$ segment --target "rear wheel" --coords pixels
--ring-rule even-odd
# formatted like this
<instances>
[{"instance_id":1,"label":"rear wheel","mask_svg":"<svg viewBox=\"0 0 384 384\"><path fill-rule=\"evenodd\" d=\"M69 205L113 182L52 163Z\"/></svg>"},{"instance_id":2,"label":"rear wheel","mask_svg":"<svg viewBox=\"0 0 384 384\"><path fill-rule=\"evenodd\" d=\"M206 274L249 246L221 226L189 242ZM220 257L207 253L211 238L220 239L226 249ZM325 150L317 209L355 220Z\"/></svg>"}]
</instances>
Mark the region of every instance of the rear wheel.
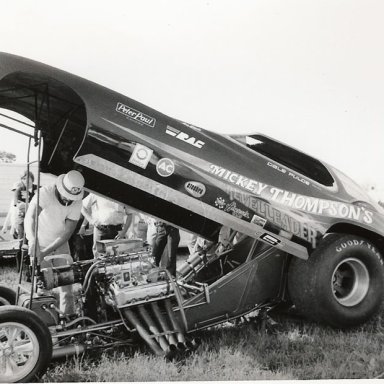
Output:
<instances>
[{"instance_id":1,"label":"rear wheel","mask_svg":"<svg viewBox=\"0 0 384 384\"><path fill-rule=\"evenodd\" d=\"M9 305L15 305L16 303L16 292L13 290L9 288L4 286L0 286L0 306Z\"/></svg>"},{"instance_id":2,"label":"rear wheel","mask_svg":"<svg viewBox=\"0 0 384 384\"><path fill-rule=\"evenodd\" d=\"M292 259L288 274L288 289L292 300L299 312L313 320L325 323L338 328L344 328L358 325L366 321L379 310L383 301L384 285L384 270L382 258L375 246L368 240L358 236L352 235L331 234L327 236L313 253L307 261L296 258Z\"/></svg>"},{"instance_id":3,"label":"rear wheel","mask_svg":"<svg viewBox=\"0 0 384 384\"><path fill-rule=\"evenodd\" d=\"M0 309L0 382L29 382L38 379L46 370L50 362L52 355L52 339L48 328L35 313L25 308L13 306L2 306Z\"/></svg>"}]
</instances>

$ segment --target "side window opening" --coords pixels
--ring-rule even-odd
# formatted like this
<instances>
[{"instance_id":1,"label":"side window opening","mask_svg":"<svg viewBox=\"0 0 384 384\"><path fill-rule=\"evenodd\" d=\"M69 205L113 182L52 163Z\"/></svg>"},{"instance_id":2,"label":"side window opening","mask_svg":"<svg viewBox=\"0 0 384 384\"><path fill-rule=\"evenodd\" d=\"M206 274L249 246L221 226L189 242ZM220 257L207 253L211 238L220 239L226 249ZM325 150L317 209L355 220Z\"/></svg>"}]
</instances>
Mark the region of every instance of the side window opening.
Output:
<instances>
[{"instance_id":1,"label":"side window opening","mask_svg":"<svg viewBox=\"0 0 384 384\"><path fill-rule=\"evenodd\" d=\"M251 136L246 136L245 141L246 146L254 151L263 155L291 169L300 173L308 178L313 180L323 185L330 187L334 185L334 179L326 167L318 160L314 158L288 146L261 135L249 135Z\"/></svg>"}]
</instances>

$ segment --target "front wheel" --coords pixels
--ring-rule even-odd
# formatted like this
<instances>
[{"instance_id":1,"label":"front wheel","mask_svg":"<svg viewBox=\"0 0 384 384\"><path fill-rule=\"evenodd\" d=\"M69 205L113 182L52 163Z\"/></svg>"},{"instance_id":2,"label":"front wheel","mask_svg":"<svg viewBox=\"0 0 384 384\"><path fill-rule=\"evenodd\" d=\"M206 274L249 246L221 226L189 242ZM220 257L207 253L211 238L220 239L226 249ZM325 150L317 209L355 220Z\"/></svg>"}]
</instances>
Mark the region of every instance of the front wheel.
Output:
<instances>
[{"instance_id":1,"label":"front wheel","mask_svg":"<svg viewBox=\"0 0 384 384\"><path fill-rule=\"evenodd\" d=\"M323 240L307 261L296 258L292 259L288 273L288 289L292 300L299 312L313 320L328 324L337 328L356 326L366 321L379 310L383 301L384 285L384 274L383 259L375 246L368 240L358 236L352 235L330 234Z\"/></svg>"},{"instance_id":2,"label":"front wheel","mask_svg":"<svg viewBox=\"0 0 384 384\"><path fill-rule=\"evenodd\" d=\"M52 355L52 339L48 328L35 313L28 309L14 306L2 306L0 309L0 382L14 383L17 382L29 382L38 379L46 370L50 362Z\"/></svg>"},{"instance_id":3,"label":"front wheel","mask_svg":"<svg viewBox=\"0 0 384 384\"><path fill-rule=\"evenodd\" d=\"M16 303L16 292L13 290L9 288L4 286L0 286L0 306L9 305L15 305Z\"/></svg>"}]
</instances>

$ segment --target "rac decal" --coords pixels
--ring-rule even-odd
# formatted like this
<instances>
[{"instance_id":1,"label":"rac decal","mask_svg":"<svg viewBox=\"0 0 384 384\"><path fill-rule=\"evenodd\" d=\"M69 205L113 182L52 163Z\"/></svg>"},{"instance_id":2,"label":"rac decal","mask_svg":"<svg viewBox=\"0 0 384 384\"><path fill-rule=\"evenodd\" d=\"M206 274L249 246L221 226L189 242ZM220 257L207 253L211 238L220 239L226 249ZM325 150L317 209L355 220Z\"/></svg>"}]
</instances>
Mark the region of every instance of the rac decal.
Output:
<instances>
[{"instance_id":1,"label":"rac decal","mask_svg":"<svg viewBox=\"0 0 384 384\"><path fill-rule=\"evenodd\" d=\"M166 134L167 134L178 139L187 143L195 147L200 149L205 145L205 141L198 140L194 137L190 136L187 134L177 129L167 125L166 130Z\"/></svg>"}]
</instances>

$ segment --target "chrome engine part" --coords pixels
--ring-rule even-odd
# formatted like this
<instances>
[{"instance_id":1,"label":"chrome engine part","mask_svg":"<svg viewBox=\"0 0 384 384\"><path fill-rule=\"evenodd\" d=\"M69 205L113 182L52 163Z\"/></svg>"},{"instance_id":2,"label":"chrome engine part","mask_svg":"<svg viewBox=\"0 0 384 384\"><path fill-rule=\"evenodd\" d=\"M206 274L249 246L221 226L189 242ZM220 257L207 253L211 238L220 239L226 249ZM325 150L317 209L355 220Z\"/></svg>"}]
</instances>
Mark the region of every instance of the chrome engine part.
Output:
<instances>
[{"instance_id":1,"label":"chrome engine part","mask_svg":"<svg viewBox=\"0 0 384 384\"><path fill-rule=\"evenodd\" d=\"M175 317L175 304L182 301L181 292L204 292L202 284L194 286L179 279L175 280L165 269L158 268L152 263L150 250L142 241L132 240L110 240L99 243L99 256L92 260L72 262L68 254L53 257L41 270L38 284L47 295L34 298L34 309L54 330L54 356L59 357L77 353L86 349L103 347L111 344L108 324L113 324L113 331L126 340L122 343L130 343L123 331L135 330L145 341L156 354L172 358L172 356L181 355L195 348L185 337L186 323ZM59 300L51 295L48 289L73 284L74 311L70 315L76 315L75 319L71 319L58 309ZM196 272L205 259L199 256L197 261L189 262L182 276ZM24 305L29 305L26 297Z\"/></svg>"},{"instance_id":2,"label":"chrome engine part","mask_svg":"<svg viewBox=\"0 0 384 384\"><path fill-rule=\"evenodd\" d=\"M139 249L138 251L126 254L121 254L117 256L107 256L98 268L98 276L104 276L108 282L107 287L106 303L113 306L122 307L160 299L170 297L173 291L167 272L154 266L150 259L150 252L146 249Z\"/></svg>"},{"instance_id":3,"label":"chrome engine part","mask_svg":"<svg viewBox=\"0 0 384 384\"><path fill-rule=\"evenodd\" d=\"M173 290L169 281L160 281L153 283L147 283L140 286L129 286L121 288L116 284L110 284L110 290L113 296L114 301L118 307L125 307L131 305L135 305L169 297L173 296Z\"/></svg>"}]
</instances>

